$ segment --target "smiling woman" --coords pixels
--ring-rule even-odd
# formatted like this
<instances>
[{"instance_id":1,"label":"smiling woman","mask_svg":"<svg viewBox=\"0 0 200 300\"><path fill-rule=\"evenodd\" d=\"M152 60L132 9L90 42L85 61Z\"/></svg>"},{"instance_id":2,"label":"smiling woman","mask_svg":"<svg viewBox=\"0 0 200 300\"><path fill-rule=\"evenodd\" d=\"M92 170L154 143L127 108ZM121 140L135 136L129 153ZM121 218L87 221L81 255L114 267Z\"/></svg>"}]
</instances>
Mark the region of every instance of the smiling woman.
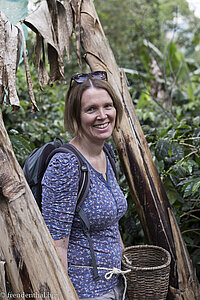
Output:
<instances>
[{"instance_id":1,"label":"smiling woman","mask_svg":"<svg viewBox=\"0 0 200 300\"><path fill-rule=\"evenodd\" d=\"M80 117L81 121L81 134L83 139L87 144L91 141L92 142L104 144L104 141L110 137L113 131L115 125L116 111L115 107L114 107L112 99L106 90L102 89L97 89L92 87L83 92L81 106L81 113Z\"/></svg>"},{"instance_id":2,"label":"smiling woman","mask_svg":"<svg viewBox=\"0 0 200 300\"><path fill-rule=\"evenodd\" d=\"M115 124L116 128L118 128L122 118L123 110L120 100L117 96L115 92L107 81L104 75L103 78L99 79L95 77L90 77L86 80L80 83L76 81L70 83L70 87L66 97L64 118L65 128L70 132L73 137L81 135L81 122L80 118L81 114L81 106L82 96L85 91L93 87L97 89L101 89L105 90L113 101L113 105L116 110L116 120ZM74 78L74 76L71 77Z\"/></svg>"},{"instance_id":3,"label":"smiling woman","mask_svg":"<svg viewBox=\"0 0 200 300\"><path fill-rule=\"evenodd\" d=\"M120 235L118 225L120 219L125 213L127 206L126 200L118 184L108 156L104 150L104 143L112 134L113 130L119 126L123 112L121 103L108 82L106 73L102 71L92 73L76 75L72 77L69 90L66 97L64 122L66 127L73 137L70 143L80 154L87 165L90 176L90 184L88 193L81 207L83 213L87 216L90 227L90 235L98 271L93 274L92 261L90 253L90 244L81 223L80 215L76 212L77 198L79 183L79 167L76 156L71 153L61 153L54 155L43 178L43 196L42 203L44 219L55 242L56 248L65 269L68 273L80 299L117 299L122 299L124 288L119 273L109 277L105 275L114 268L121 272L121 262L123 245Z\"/></svg>"}]
</instances>

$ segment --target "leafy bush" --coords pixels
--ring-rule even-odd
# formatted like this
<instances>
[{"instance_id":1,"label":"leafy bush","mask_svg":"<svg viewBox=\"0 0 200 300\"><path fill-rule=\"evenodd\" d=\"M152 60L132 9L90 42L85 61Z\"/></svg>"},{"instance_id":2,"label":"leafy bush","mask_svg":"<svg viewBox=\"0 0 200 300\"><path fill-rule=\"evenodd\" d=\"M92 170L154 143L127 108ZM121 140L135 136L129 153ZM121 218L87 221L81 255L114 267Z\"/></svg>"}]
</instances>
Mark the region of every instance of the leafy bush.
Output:
<instances>
[{"instance_id":1,"label":"leafy bush","mask_svg":"<svg viewBox=\"0 0 200 300\"><path fill-rule=\"evenodd\" d=\"M181 232L189 251L198 275L200 274L200 231L199 227L200 203L200 113L200 107L198 97L196 101L186 96L182 102L183 106L174 105L174 112L177 112L176 117L173 123L168 117L167 113L163 110L152 100L150 96L141 97L137 102L137 111L140 122L151 152L154 161L158 171L162 179L165 190L175 213Z\"/></svg>"},{"instance_id":2,"label":"leafy bush","mask_svg":"<svg viewBox=\"0 0 200 300\"><path fill-rule=\"evenodd\" d=\"M179 123L174 124L165 129L154 129L154 140L152 144L152 136L149 137L149 125L142 126L146 136L155 164L162 178L163 183L170 202L173 207L182 235L187 245L192 258L199 272L200 242L199 216L200 210L200 139L200 128L199 126L200 118L198 117L190 121L185 120Z\"/></svg>"}]
</instances>

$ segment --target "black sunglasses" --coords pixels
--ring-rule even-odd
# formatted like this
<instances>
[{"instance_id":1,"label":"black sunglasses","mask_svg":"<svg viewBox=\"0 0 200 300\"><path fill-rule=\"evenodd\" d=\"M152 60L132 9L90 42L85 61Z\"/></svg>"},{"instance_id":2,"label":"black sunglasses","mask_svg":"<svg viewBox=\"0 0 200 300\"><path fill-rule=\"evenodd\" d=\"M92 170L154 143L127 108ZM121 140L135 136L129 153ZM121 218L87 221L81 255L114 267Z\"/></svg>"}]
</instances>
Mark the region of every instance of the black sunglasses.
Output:
<instances>
[{"instance_id":1,"label":"black sunglasses","mask_svg":"<svg viewBox=\"0 0 200 300\"><path fill-rule=\"evenodd\" d=\"M96 72L86 73L76 74L71 77L70 83L70 87L71 89L71 85L73 80L78 83L82 83L87 80L91 78L96 79L106 80L107 82L107 73L104 71L94 71Z\"/></svg>"}]
</instances>

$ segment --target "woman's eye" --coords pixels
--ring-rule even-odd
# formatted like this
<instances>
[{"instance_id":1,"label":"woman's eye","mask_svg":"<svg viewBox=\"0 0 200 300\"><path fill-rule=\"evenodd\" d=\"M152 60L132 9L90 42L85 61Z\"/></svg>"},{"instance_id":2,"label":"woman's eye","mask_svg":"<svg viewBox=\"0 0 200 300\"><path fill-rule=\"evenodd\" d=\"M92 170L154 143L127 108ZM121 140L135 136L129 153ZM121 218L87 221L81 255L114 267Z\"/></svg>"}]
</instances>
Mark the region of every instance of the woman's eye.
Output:
<instances>
[{"instance_id":1,"label":"woman's eye","mask_svg":"<svg viewBox=\"0 0 200 300\"><path fill-rule=\"evenodd\" d=\"M104 106L107 108L112 108L113 106L113 104L109 103Z\"/></svg>"},{"instance_id":2,"label":"woman's eye","mask_svg":"<svg viewBox=\"0 0 200 300\"><path fill-rule=\"evenodd\" d=\"M87 112L91 112L95 110L95 108L93 107L89 107L87 110Z\"/></svg>"}]
</instances>

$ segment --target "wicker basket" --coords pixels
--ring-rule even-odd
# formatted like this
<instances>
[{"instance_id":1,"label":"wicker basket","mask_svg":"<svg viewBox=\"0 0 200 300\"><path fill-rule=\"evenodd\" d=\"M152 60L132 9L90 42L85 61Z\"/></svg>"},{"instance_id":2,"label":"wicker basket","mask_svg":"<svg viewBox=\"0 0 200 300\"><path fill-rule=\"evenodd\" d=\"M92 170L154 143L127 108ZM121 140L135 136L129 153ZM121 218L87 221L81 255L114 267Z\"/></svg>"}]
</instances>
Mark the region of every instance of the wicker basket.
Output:
<instances>
[{"instance_id":1,"label":"wicker basket","mask_svg":"<svg viewBox=\"0 0 200 300\"><path fill-rule=\"evenodd\" d=\"M122 260L122 269L126 270L130 269L132 271L126 274L127 282L127 292L130 300L166 300L168 289L169 281L169 277L171 257L168 251L162 248L157 246L147 245L141 245L137 246L133 246L126 248L123 253Z\"/></svg>"}]
</instances>

